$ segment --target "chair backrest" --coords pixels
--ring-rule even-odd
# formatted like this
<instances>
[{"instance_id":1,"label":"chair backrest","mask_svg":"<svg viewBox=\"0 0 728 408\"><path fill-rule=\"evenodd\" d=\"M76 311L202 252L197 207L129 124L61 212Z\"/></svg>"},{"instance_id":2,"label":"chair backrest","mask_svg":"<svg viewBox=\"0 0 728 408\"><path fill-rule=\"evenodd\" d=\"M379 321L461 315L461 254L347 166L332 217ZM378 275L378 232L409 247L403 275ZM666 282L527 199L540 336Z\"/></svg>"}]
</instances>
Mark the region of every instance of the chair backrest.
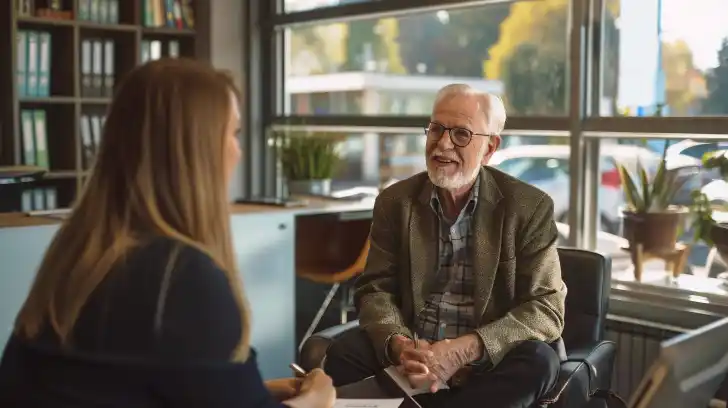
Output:
<instances>
[{"instance_id":1,"label":"chair backrest","mask_svg":"<svg viewBox=\"0 0 728 408\"><path fill-rule=\"evenodd\" d=\"M565 308L565 325L562 337L567 350L581 347L603 340L608 309L611 284L611 259L605 255L592 251L562 247L558 249L563 279L568 289Z\"/></svg>"}]
</instances>

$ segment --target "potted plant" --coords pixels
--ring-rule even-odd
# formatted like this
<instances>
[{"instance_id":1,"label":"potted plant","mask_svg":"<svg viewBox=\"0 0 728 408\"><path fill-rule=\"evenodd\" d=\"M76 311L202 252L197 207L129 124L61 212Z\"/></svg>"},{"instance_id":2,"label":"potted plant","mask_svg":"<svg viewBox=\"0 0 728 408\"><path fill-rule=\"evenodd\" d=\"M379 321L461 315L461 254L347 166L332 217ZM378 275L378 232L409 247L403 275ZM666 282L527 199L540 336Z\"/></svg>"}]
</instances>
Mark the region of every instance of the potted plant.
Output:
<instances>
[{"instance_id":1,"label":"potted plant","mask_svg":"<svg viewBox=\"0 0 728 408\"><path fill-rule=\"evenodd\" d=\"M621 178L626 204L623 210L624 234L630 244L630 248L636 248L636 245L641 245L643 251L657 255L667 254L675 250L684 217L688 212L688 208L683 206L676 206L670 204L675 194L680 188L684 180L679 180L676 173L668 171L665 158L666 148L652 179L642 164L638 162L635 177L623 164L615 163Z\"/></svg>"},{"instance_id":2,"label":"potted plant","mask_svg":"<svg viewBox=\"0 0 728 408\"><path fill-rule=\"evenodd\" d=\"M697 241L701 240L710 246L715 246L723 261L728 263L728 223L717 223L713 218L714 211L721 211L728 212L728 203L720 203L712 202L706 194L700 190L692 191L693 202L691 206L691 212L693 216L692 226L694 229L694 240ZM703 157L703 169L707 170L714 169L718 170L722 179L728 182L728 150L708 153Z\"/></svg>"},{"instance_id":3,"label":"potted plant","mask_svg":"<svg viewBox=\"0 0 728 408\"><path fill-rule=\"evenodd\" d=\"M337 140L333 137L314 134L294 134L284 139L280 149L280 157L283 173L287 180L289 194L320 195L329 195L331 191L331 180L339 160L335 147Z\"/></svg>"}]
</instances>

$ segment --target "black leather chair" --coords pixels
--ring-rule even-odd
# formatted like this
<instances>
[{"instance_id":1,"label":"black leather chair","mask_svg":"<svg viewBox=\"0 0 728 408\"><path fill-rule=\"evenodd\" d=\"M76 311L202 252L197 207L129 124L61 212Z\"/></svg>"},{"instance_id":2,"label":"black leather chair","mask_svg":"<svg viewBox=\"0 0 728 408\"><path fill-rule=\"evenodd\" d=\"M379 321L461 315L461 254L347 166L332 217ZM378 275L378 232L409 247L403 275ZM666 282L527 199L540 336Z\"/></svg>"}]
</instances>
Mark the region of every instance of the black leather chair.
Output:
<instances>
[{"instance_id":1,"label":"black leather chair","mask_svg":"<svg viewBox=\"0 0 728 408\"><path fill-rule=\"evenodd\" d=\"M604 341L605 324L608 309L611 278L611 262L609 258L596 252L567 248L558 248L563 278L568 288L566 300L565 325L561 340L554 345L563 359L557 384L544 401L544 405L567 408L604 407L604 401L591 398L596 390L611 390L612 371L616 354L616 345L612 342ZM328 347L340 334L358 325L358 321L353 321L343 325L333 327L319 332L310 337L302 346L299 362L302 367L309 370L316 367L320 367Z\"/></svg>"}]
</instances>

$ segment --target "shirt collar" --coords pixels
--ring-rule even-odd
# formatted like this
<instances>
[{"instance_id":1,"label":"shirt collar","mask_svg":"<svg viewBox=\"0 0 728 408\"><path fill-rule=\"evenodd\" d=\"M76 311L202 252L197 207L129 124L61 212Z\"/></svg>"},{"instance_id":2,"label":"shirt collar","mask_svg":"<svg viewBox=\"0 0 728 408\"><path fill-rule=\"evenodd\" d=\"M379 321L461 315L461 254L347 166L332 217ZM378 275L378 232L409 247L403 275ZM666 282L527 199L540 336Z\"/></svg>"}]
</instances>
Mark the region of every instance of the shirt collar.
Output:
<instances>
[{"instance_id":1,"label":"shirt collar","mask_svg":"<svg viewBox=\"0 0 728 408\"><path fill-rule=\"evenodd\" d=\"M480 174L478 174L469 195L468 201L462 212L468 215L472 215L477 205L479 193L480 185ZM433 188L432 190L430 202L431 207L435 213L439 216L443 215L440 200L438 194L438 188Z\"/></svg>"}]
</instances>

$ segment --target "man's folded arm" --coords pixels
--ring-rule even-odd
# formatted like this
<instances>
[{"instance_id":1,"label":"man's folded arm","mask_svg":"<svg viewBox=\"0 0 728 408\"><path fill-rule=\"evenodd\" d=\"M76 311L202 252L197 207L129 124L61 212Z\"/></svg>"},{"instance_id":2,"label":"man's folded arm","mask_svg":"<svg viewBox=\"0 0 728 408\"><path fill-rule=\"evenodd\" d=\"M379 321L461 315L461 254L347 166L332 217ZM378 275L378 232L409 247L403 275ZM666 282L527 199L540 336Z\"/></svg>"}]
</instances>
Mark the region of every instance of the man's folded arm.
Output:
<instances>
[{"instance_id":1,"label":"man's folded arm","mask_svg":"<svg viewBox=\"0 0 728 408\"><path fill-rule=\"evenodd\" d=\"M558 234L553 218L553 201L545 194L520 235L520 241L524 243L518 250L516 260L516 281L517 301L521 303L511 310L503 317L476 330L484 346L484 358L496 366L509 350L522 341L537 340L549 343L556 341L561 335L564 327L564 307L567 288L562 279L560 265L556 245Z\"/></svg>"},{"instance_id":2,"label":"man's folded arm","mask_svg":"<svg viewBox=\"0 0 728 408\"><path fill-rule=\"evenodd\" d=\"M390 222L385 205L384 199L380 194L375 203L373 213L373 219L370 234L370 248L365 269L356 281L355 286L355 302L357 306L360 324L372 340L378 359L383 365L389 365L393 362L387 352L389 342L394 335L399 334L411 338L411 333L406 325L399 306L400 293L397 249L399 249L398 228Z\"/></svg>"}]
</instances>

